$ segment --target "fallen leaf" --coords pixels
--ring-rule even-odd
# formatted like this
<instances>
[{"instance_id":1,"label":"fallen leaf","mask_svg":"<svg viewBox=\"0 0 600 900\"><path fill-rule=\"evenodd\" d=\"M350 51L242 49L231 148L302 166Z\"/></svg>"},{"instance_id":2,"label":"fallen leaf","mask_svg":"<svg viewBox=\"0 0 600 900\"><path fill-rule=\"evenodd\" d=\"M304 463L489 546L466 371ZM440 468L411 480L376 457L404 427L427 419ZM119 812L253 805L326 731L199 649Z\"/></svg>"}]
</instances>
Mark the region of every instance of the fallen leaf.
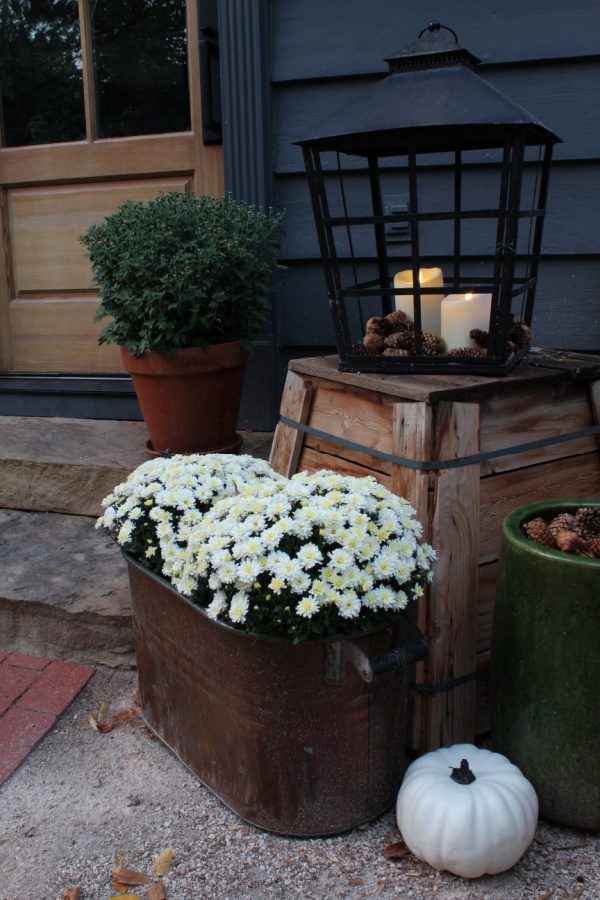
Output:
<instances>
[{"instance_id":1,"label":"fallen leaf","mask_svg":"<svg viewBox=\"0 0 600 900\"><path fill-rule=\"evenodd\" d=\"M128 900L142 900L142 898L138 895L131 894L127 894L127 896ZM123 895L119 895L117 896L112 896L108 899L110 900L122 900Z\"/></svg>"},{"instance_id":2,"label":"fallen leaf","mask_svg":"<svg viewBox=\"0 0 600 900\"><path fill-rule=\"evenodd\" d=\"M119 882L112 878L111 883L112 888L118 892L118 894L122 895L126 894L128 889L128 885Z\"/></svg>"},{"instance_id":3,"label":"fallen leaf","mask_svg":"<svg viewBox=\"0 0 600 900\"><path fill-rule=\"evenodd\" d=\"M118 867L113 866L111 873L113 879L113 883L118 883L124 886L143 884L147 884L150 880L145 874L119 865Z\"/></svg>"},{"instance_id":4,"label":"fallen leaf","mask_svg":"<svg viewBox=\"0 0 600 900\"><path fill-rule=\"evenodd\" d=\"M227 829L231 831L236 831L241 830L241 826L239 825L229 825L228 824Z\"/></svg>"},{"instance_id":5,"label":"fallen leaf","mask_svg":"<svg viewBox=\"0 0 600 900\"><path fill-rule=\"evenodd\" d=\"M153 884L148 890L147 896L147 900L167 900L162 880Z\"/></svg>"},{"instance_id":6,"label":"fallen leaf","mask_svg":"<svg viewBox=\"0 0 600 900\"><path fill-rule=\"evenodd\" d=\"M398 860L403 859L411 853L409 849L403 841L397 841L390 844L384 849L383 854L387 859L396 859Z\"/></svg>"},{"instance_id":7,"label":"fallen leaf","mask_svg":"<svg viewBox=\"0 0 600 900\"><path fill-rule=\"evenodd\" d=\"M173 861L173 852L172 848L165 848L154 861L152 865L152 874L156 877L160 878L167 873Z\"/></svg>"},{"instance_id":8,"label":"fallen leaf","mask_svg":"<svg viewBox=\"0 0 600 900\"><path fill-rule=\"evenodd\" d=\"M348 884L350 886L360 886L364 884L364 880L362 878L358 877L353 877L349 879Z\"/></svg>"},{"instance_id":9,"label":"fallen leaf","mask_svg":"<svg viewBox=\"0 0 600 900\"><path fill-rule=\"evenodd\" d=\"M80 900L81 896L82 896L80 887L75 887L70 889L63 893L63 900Z\"/></svg>"},{"instance_id":10,"label":"fallen leaf","mask_svg":"<svg viewBox=\"0 0 600 900\"><path fill-rule=\"evenodd\" d=\"M328 855L328 857L327 857L330 861L335 863L339 863L340 861L338 857L334 855Z\"/></svg>"}]
</instances>

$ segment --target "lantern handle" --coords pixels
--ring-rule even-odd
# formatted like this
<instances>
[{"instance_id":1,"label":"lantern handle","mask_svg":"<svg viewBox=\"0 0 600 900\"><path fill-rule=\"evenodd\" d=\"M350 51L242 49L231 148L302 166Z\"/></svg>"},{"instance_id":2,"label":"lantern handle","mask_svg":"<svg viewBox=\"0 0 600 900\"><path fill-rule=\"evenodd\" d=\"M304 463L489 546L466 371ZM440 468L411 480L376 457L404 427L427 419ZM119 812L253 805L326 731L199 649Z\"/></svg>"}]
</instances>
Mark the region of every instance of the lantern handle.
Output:
<instances>
[{"instance_id":1,"label":"lantern handle","mask_svg":"<svg viewBox=\"0 0 600 900\"><path fill-rule=\"evenodd\" d=\"M442 24L438 21L432 21L421 31L418 36L419 40L426 31L435 32L439 31L442 28L450 32L453 36L456 44L459 43L457 34L454 30L449 27Z\"/></svg>"}]
</instances>

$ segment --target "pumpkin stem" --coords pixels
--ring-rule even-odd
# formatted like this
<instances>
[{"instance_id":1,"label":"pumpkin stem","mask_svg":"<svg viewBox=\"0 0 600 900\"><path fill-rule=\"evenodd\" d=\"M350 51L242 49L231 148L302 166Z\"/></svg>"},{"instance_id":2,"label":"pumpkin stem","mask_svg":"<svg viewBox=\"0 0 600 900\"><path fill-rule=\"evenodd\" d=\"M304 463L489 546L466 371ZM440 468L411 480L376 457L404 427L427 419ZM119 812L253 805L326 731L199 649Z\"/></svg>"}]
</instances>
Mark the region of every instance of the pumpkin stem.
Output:
<instances>
[{"instance_id":1,"label":"pumpkin stem","mask_svg":"<svg viewBox=\"0 0 600 900\"><path fill-rule=\"evenodd\" d=\"M467 759L461 759L460 767L452 769L451 777L455 782L464 785L472 784L476 779L476 777L470 769Z\"/></svg>"}]
</instances>

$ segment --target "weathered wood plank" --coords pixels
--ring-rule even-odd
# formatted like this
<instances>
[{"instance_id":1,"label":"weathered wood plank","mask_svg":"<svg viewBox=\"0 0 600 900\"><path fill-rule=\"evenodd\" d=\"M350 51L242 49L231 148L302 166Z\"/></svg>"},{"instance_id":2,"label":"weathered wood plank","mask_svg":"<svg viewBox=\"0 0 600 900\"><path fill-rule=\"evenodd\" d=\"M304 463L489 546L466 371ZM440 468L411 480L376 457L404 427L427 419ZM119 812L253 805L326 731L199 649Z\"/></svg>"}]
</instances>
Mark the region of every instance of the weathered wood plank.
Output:
<instances>
[{"instance_id":1,"label":"weathered wood plank","mask_svg":"<svg viewBox=\"0 0 600 900\"><path fill-rule=\"evenodd\" d=\"M393 430L393 453L398 456L419 461L425 461L431 458L433 447L432 425L433 413L431 405L423 402L394 403L392 416ZM431 514L430 477L428 473L393 464L391 475L391 491L408 500L415 510L417 520L423 525L424 540L429 540L431 528ZM420 748L427 704L426 698L418 693L412 693L409 704L409 719L410 725L407 737L410 747ZM427 634L429 597L425 595L410 613L423 634ZM416 664L414 677L417 684L425 682L425 663Z\"/></svg>"},{"instance_id":2,"label":"weathered wood plank","mask_svg":"<svg viewBox=\"0 0 600 900\"><path fill-rule=\"evenodd\" d=\"M330 381L316 381L317 388L312 402L308 424L316 429L332 435L347 439L368 448L388 453L392 453L392 402L381 394L353 389L351 387ZM342 447L334 442L330 442L311 436L307 436L307 442L316 449L320 448L324 452L342 456L347 459L356 460L359 464L382 471L389 475L391 471L391 463Z\"/></svg>"},{"instance_id":3,"label":"weathered wood plank","mask_svg":"<svg viewBox=\"0 0 600 900\"><path fill-rule=\"evenodd\" d=\"M479 509L479 465L472 465L440 472L436 479L432 532L433 544L439 554L430 591L429 630L430 651L427 663L427 681L437 684L474 672L476 660L476 609L478 566L478 524L473 511ZM446 692L428 698L426 726L426 748L445 746L454 741L471 741L475 734L475 683L471 682ZM476 404L444 403L437 407L435 421L436 458L451 459L477 453L479 446L479 410Z\"/></svg>"},{"instance_id":4,"label":"weathered wood plank","mask_svg":"<svg viewBox=\"0 0 600 900\"><path fill-rule=\"evenodd\" d=\"M539 354L532 357L536 364L529 364L525 360L508 375L501 378L489 378L481 376L459 375L454 376L436 375L381 375L373 373L348 373L339 371L339 358L334 355L291 360L288 366L292 371L312 377L321 378L402 399L435 402L451 399L473 401L480 401L500 390L514 391L516 398L521 387L536 382L564 381L566 372L571 371L574 378L585 380L594 380L600 368L600 356L589 356L589 363L583 363L579 360L570 362L568 354L561 355L561 365L566 366L566 371L554 367L550 357L548 366L542 365L545 357Z\"/></svg>"},{"instance_id":5,"label":"weathered wood plank","mask_svg":"<svg viewBox=\"0 0 600 900\"><path fill-rule=\"evenodd\" d=\"M480 429L482 452L513 447L530 442L559 436L590 427L593 423L587 386L581 383L569 383L564 381L553 385L537 385L520 390L517 398L514 393L500 393L482 402ZM597 447L594 436L585 437L491 460L482 464L482 474L498 473L565 457L591 452Z\"/></svg>"},{"instance_id":6,"label":"weathered wood plank","mask_svg":"<svg viewBox=\"0 0 600 900\"><path fill-rule=\"evenodd\" d=\"M304 436L302 432L290 426L278 423L275 433L269 461L272 468L281 474L289 477L297 471ZM288 372L281 401L281 415L303 424L307 421L314 392L314 384L309 380L301 377L293 372Z\"/></svg>"},{"instance_id":7,"label":"weathered wood plank","mask_svg":"<svg viewBox=\"0 0 600 900\"><path fill-rule=\"evenodd\" d=\"M380 483L389 488L391 481L390 477L380 472L335 456L314 450L304 445L302 450L298 466L298 471L305 471L314 472L323 469L333 470L340 474L361 477L372 476Z\"/></svg>"},{"instance_id":8,"label":"weathered wood plank","mask_svg":"<svg viewBox=\"0 0 600 900\"><path fill-rule=\"evenodd\" d=\"M493 562L479 567L479 583L477 607L477 654L485 653L490 654L493 616L496 593L496 584L498 572L498 562Z\"/></svg>"},{"instance_id":9,"label":"weathered wood plank","mask_svg":"<svg viewBox=\"0 0 600 900\"><path fill-rule=\"evenodd\" d=\"M554 461L531 467L525 471L521 470L490 476L481 480L481 493L480 564L498 559L502 523L507 514L517 507L543 499L600 498L600 453L595 452Z\"/></svg>"}]
</instances>

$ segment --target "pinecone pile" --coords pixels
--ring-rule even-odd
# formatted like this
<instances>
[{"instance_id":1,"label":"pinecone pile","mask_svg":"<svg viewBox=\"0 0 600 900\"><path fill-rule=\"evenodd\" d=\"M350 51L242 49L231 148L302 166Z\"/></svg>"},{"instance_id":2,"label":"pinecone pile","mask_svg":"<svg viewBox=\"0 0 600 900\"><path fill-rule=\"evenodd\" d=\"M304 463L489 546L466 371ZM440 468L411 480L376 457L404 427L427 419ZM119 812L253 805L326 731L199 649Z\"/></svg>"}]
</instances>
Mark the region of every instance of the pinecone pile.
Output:
<instances>
[{"instance_id":1,"label":"pinecone pile","mask_svg":"<svg viewBox=\"0 0 600 900\"><path fill-rule=\"evenodd\" d=\"M524 525L524 531L530 540L540 545L565 552L596 559L600 559L600 507L580 507L575 514L563 513L555 517L549 523L540 517L531 520Z\"/></svg>"},{"instance_id":2,"label":"pinecone pile","mask_svg":"<svg viewBox=\"0 0 600 900\"><path fill-rule=\"evenodd\" d=\"M366 324L366 332L362 342L354 346L353 352L362 355L409 356L416 354L416 342L414 325L402 310L396 310L384 317L371 317ZM429 356L444 354L445 344L441 337L428 332L423 332L421 337L422 353Z\"/></svg>"}]
</instances>

